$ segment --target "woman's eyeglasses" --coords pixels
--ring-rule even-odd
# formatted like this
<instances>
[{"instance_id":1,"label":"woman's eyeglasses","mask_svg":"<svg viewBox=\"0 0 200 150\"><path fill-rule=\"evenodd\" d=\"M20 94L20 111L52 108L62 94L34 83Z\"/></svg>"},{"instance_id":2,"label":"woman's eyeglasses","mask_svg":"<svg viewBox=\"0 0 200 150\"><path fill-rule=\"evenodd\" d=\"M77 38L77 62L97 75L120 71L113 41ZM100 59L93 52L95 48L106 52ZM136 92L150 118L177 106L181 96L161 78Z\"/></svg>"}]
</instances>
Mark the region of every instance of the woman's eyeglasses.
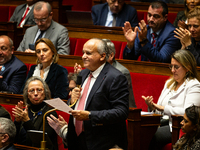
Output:
<instances>
[{"instance_id":1,"label":"woman's eyeglasses","mask_svg":"<svg viewBox=\"0 0 200 150\"><path fill-rule=\"evenodd\" d=\"M34 94L36 90L37 93L43 93L44 89L40 88L36 88L38 89L32 89L28 90L29 95L30 94Z\"/></svg>"},{"instance_id":2,"label":"woman's eyeglasses","mask_svg":"<svg viewBox=\"0 0 200 150\"><path fill-rule=\"evenodd\" d=\"M177 65L169 65L170 70L172 70L173 66L175 71L176 70L177 70L181 67Z\"/></svg>"}]
</instances>

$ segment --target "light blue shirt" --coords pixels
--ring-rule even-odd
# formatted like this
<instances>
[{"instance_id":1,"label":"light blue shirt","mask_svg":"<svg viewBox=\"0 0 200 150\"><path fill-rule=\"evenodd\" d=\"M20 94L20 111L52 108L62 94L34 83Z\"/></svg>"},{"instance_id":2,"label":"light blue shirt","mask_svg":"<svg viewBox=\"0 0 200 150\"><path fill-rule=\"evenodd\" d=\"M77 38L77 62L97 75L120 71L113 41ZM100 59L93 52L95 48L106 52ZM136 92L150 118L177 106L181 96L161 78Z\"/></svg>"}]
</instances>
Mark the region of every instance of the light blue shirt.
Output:
<instances>
[{"instance_id":1,"label":"light blue shirt","mask_svg":"<svg viewBox=\"0 0 200 150\"><path fill-rule=\"evenodd\" d=\"M112 13L109 6L108 7L108 11L109 9L108 13L107 18L105 25L105 26L110 27L112 27L113 17ZM117 21L117 18L116 19Z\"/></svg>"}]
</instances>

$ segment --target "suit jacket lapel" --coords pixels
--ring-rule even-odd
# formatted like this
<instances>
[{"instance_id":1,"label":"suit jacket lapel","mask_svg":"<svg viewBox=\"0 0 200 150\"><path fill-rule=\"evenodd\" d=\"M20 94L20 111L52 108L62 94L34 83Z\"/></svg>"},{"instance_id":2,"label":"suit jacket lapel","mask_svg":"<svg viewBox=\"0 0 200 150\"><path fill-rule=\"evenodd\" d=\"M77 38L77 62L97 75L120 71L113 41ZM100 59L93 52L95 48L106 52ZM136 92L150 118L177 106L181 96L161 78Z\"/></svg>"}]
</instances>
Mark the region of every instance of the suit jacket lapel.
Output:
<instances>
[{"instance_id":1,"label":"suit jacket lapel","mask_svg":"<svg viewBox=\"0 0 200 150\"><path fill-rule=\"evenodd\" d=\"M55 74L56 68L56 66L57 64L52 63L50 67L49 72L45 81L47 84L51 79Z\"/></svg>"},{"instance_id":2,"label":"suit jacket lapel","mask_svg":"<svg viewBox=\"0 0 200 150\"><path fill-rule=\"evenodd\" d=\"M33 13L34 5L28 14L25 19L27 20L25 20L27 23L28 18L32 15L30 14L34 14Z\"/></svg>"},{"instance_id":3,"label":"suit jacket lapel","mask_svg":"<svg viewBox=\"0 0 200 150\"><path fill-rule=\"evenodd\" d=\"M44 37L49 39L53 33L55 28L55 24L53 20L52 20L51 24L49 28L48 30L47 28L47 31L45 35L46 36Z\"/></svg>"},{"instance_id":4,"label":"suit jacket lapel","mask_svg":"<svg viewBox=\"0 0 200 150\"><path fill-rule=\"evenodd\" d=\"M22 7L22 9L18 12L17 16L18 14L17 21L18 22L20 23L22 18L23 13L24 13L26 8L26 4L25 3Z\"/></svg>"},{"instance_id":5,"label":"suit jacket lapel","mask_svg":"<svg viewBox=\"0 0 200 150\"><path fill-rule=\"evenodd\" d=\"M101 25L105 26L103 25L105 25L107 19L108 9L108 5L105 6L105 11L102 12L101 19L100 23L105 23Z\"/></svg>"},{"instance_id":6,"label":"suit jacket lapel","mask_svg":"<svg viewBox=\"0 0 200 150\"><path fill-rule=\"evenodd\" d=\"M109 67L109 66L106 62L106 64L100 73L95 82L92 88L88 97L87 102L85 108L86 110L88 106L89 106L90 102L92 99L92 98L102 83L103 81L106 77L107 72Z\"/></svg>"}]
</instances>

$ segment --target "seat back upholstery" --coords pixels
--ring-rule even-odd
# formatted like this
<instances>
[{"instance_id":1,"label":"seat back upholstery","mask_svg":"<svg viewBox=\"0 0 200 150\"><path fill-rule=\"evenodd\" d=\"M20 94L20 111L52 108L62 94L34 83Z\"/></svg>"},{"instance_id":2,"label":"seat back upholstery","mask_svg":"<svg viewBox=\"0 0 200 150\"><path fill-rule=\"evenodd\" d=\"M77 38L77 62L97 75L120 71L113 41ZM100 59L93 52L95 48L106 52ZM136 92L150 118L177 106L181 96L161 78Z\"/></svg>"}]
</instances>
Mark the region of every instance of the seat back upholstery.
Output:
<instances>
[{"instance_id":1,"label":"seat back upholstery","mask_svg":"<svg viewBox=\"0 0 200 150\"><path fill-rule=\"evenodd\" d=\"M169 77L170 76L156 75L151 74L135 73L131 72L130 75L131 75L133 91L136 104L137 108L141 108L143 112L144 111L148 111L148 108L145 102L141 97L142 95L147 96L153 96L154 100L153 100L156 104L157 102L159 97L164 86L165 82Z\"/></svg>"}]
</instances>

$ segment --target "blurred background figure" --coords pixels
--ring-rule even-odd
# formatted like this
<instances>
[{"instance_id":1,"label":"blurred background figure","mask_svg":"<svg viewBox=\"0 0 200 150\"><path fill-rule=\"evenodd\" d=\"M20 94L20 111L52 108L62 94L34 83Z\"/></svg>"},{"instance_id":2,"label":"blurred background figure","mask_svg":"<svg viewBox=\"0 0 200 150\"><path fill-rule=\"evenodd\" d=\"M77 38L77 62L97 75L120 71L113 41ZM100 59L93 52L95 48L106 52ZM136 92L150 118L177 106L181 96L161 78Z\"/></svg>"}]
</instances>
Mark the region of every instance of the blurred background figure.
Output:
<instances>
[{"instance_id":1,"label":"blurred background figure","mask_svg":"<svg viewBox=\"0 0 200 150\"><path fill-rule=\"evenodd\" d=\"M196 60L197 64L197 66L200 66L200 6L196 6L195 8L191 10L188 14L188 29L178 28L180 29L176 28L176 30L174 32L176 33L175 37L179 39L182 45L181 49L185 49L191 52L194 56Z\"/></svg>"},{"instance_id":2,"label":"blurred background figure","mask_svg":"<svg viewBox=\"0 0 200 150\"><path fill-rule=\"evenodd\" d=\"M40 143L39 145L34 145L31 140L27 133L28 130L34 130L43 131L43 115L48 111L52 109L42 100L50 100L51 98L51 93L47 84L39 77L35 76L30 78L26 81L26 83L23 92L23 94L24 102L20 101L13 109L13 115L15 118L15 124L17 129L17 133L16 142L19 144L31 146L36 147L40 147ZM52 143L52 147L47 147L52 150L58 150L57 139L57 135L55 131L51 128L46 119L45 124L45 131L50 139ZM50 113L55 116L56 117L57 117L57 113L55 111ZM25 109L23 109L23 104L27 105L26 106ZM49 116L49 114L46 115Z\"/></svg>"},{"instance_id":3,"label":"blurred background figure","mask_svg":"<svg viewBox=\"0 0 200 150\"><path fill-rule=\"evenodd\" d=\"M187 16L190 10L191 10L196 6L200 5L200 0L184 0L184 2L185 10L183 11L178 12L177 16L173 24L174 26L178 28L178 27L182 27L183 29L187 28L187 22L188 24L187 20Z\"/></svg>"},{"instance_id":4,"label":"blurred background figure","mask_svg":"<svg viewBox=\"0 0 200 150\"><path fill-rule=\"evenodd\" d=\"M34 17L33 13L35 1L36 2L39 0L26 0L26 3L21 5L17 6L13 14L10 19L10 21L18 22L17 23L17 25L21 27L23 27L23 25L35 25L36 23L34 21Z\"/></svg>"},{"instance_id":5,"label":"blurred background figure","mask_svg":"<svg viewBox=\"0 0 200 150\"><path fill-rule=\"evenodd\" d=\"M138 23L137 12L135 8L125 3L125 0L107 0L107 2L103 4L94 5L92 8L92 14L93 24L95 25L99 25L103 26L112 27L118 26L120 27L124 26L125 21L129 21L132 27L134 27L138 25Z\"/></svg>"},{"instance_id":6,"label":"blurred background figure","mask_svg":"<svg viewBox=\"0 0 200 150\"><path fill-rule=\"evenodd\" d=\"M45 38L40 38L35 44L35 49L36 49L35 53L37 57L36 63L38 64L36 65L31 66L31 67L28 73L26 80L33 76L37 76L43 79L47 84L48 85L51 92L51 97L53 98L68 99L68 92L67 90L68 86L68 82L67 77L68 73L67 69L57 64L58 60L59 60L59 56L56 49L53 44L49 39ZM23 89L22 87L21 94Z\"/></svg>"},{"instance_id":7,"label":"blurred background figure","mask_svg":"<svg viewBox=\"0 0 200 150\"><path fill-rule=\"evenodd\" d=\"M10 113L2 106L0 104L0 117L2 117L6 118L11 119Z\"/></svg>"},{"instance_id":8,"label":"blurred background figure","mask_svg":"<svg viewBox=\"0 0 200 150\"><path fill-rule=\"evenodd\" d=\"M173 150L199 150L200 148L200 107L194 105L189 107L185 110L185 113L183 117L183 119L180 124L181 124L182 127L181 128L182 130L185 134L179 139L175 145Z\"/></svg>"},{"instance_id":9,"label":"blurred background figure","mask_svg":"<svg viewBox=\"0 0 200 150\"><path fill-rule=\"evenodd\" d=\"M129 70L122 65L117 61L115 59L115 52L116 54L114 43L112 42L108 39L103 39L103 42L104 40L107 44L108 48L108 53L109 59L108 57L107 62L111 63L110 64L121 72L125 75L128 81L129 95L129 107L136 107L133 91L132 87L132 83L130 74Z\"/></svg>"},{"instance_id":10,"label":"blurred background figure","mask_svg":"<svg viewBox=\"0 0 200 150\"><path fill-rule=\"evenodd\" d=\"M16 129L15 125L11 120L6 118L0 117L0 137L1 135L0 140L0 149L3 150L17 150L13 144L13 143L15 139L16 133Z\"/></svg>"}]
</instances>

